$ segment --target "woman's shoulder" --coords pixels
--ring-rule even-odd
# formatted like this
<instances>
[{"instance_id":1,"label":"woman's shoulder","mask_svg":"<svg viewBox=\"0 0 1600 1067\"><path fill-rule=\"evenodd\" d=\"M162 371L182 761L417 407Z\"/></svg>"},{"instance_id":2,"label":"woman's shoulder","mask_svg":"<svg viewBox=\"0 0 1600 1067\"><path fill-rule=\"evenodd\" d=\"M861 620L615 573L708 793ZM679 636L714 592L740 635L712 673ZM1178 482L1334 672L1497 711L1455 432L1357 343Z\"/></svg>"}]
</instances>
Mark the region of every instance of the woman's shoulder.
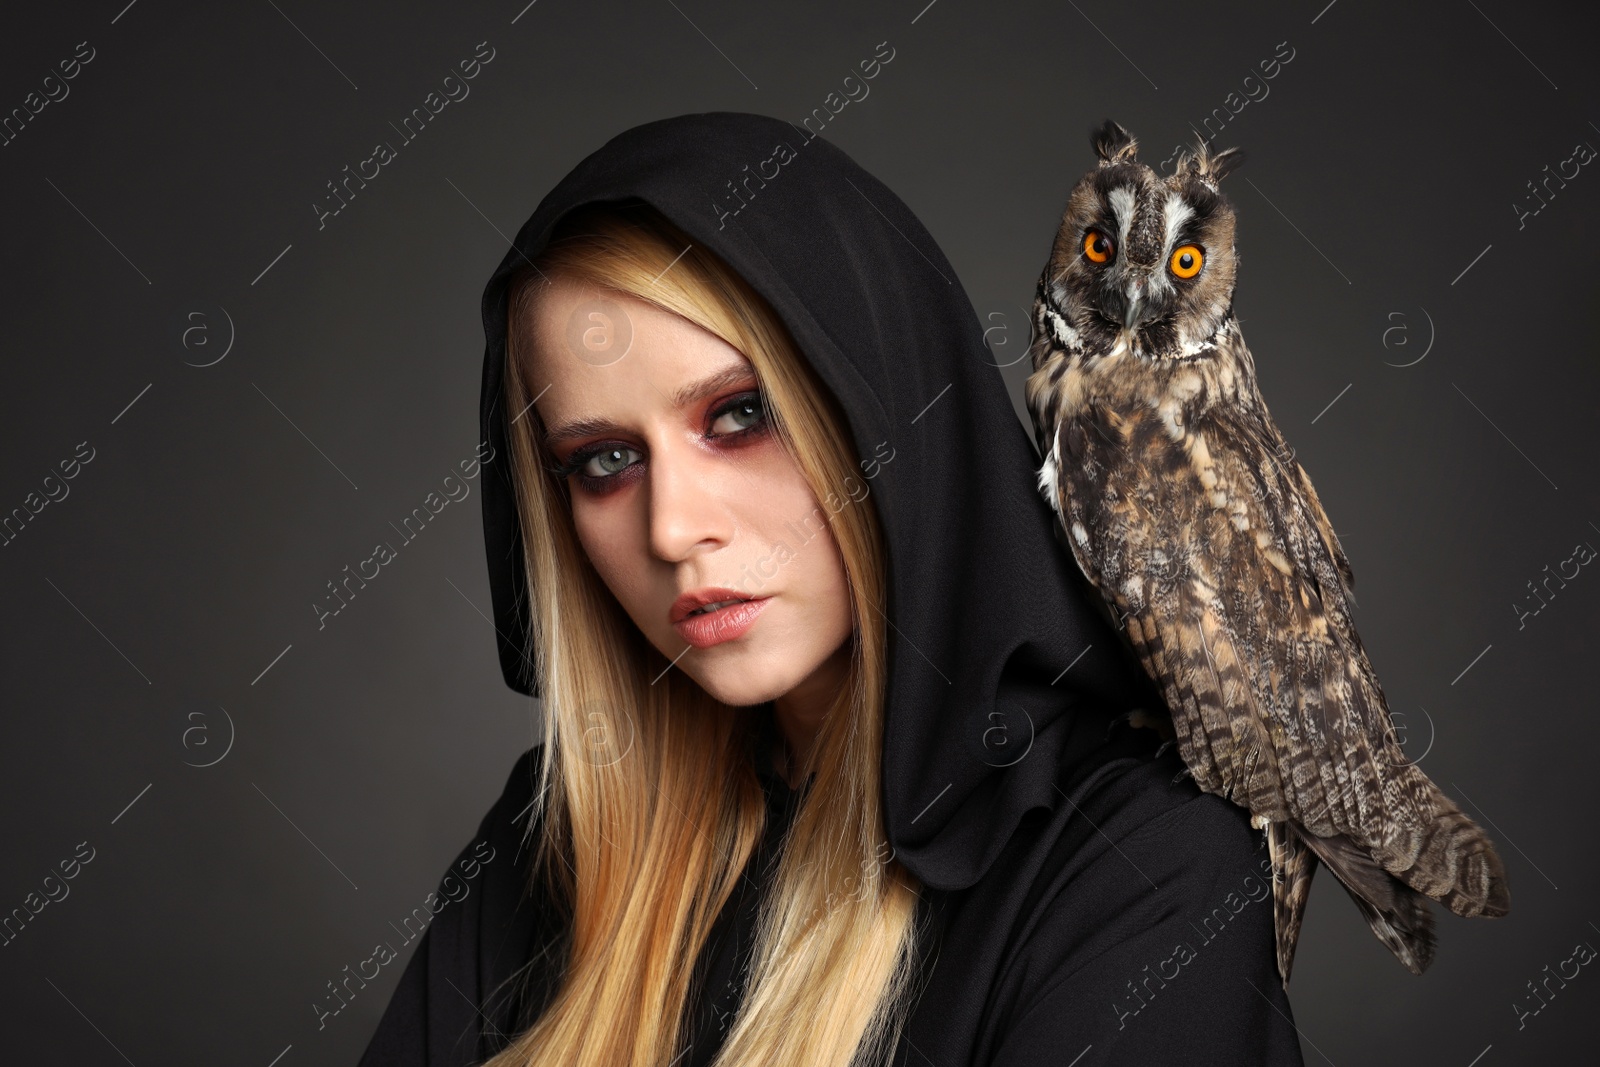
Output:
<instances>
[{"instance_id":1,"label":"woman's shoulder","mask_svg":"<svg viewBox=\"0 0 1600 1067\"><path fill-rule=\"evenodd\" d=\"M1288 1002L1277 975L1270 868L1262 835L1250 826L1248 811L1197 787L1170 745L1158 755L1150 751L1109 759L1057 792L1058 806L1017 851L1015 872L1022 880L1006 957L997 974L999 1048L993 1064L1045 1062L1032 1058L1061 1041L1097 1045L1087 1062L1137 1062L1137 1056L1188 1047L1191 1062L1300 1063ZM1196 1038L1218 1024L1239 1027L1232 1036Z\"/></svg>"},{"instance_id":2,"label":"woman's shoulder","mask_svg":"<svg viewBox=\"0 0 1600 1067\"><path fill-rule=\"evenodd\" d=\"M1180 910L1208 911L1213 897L1223 898L1236 891L1269 896L1271 869L1263 835L1251 826L1249 811L1197 786L1172 745L1162 750L1112 758L1057 791L1058 806L1026 849L1034 854L1031 905L1023 909L1023 922L1049 926L1098 907L1115 914L1116 923L1100 932L1109 934L1141 916ZM1074 898L1070 914L1053 905L1063 896Z\"/></svg>"},{"instance_id":3,"label":"woman's shoulder","mask_svg":"<svg viewBox=\"0 0 1600 1067\"><path fill-rule=\"evenodd\" d=\"M547 952L562 932L562 914L539 889L540 883L531 877L535 826L541 806L533 805L542 754L536 745L514 759L501 792L481 818L476 833L437 882L437 890L404 923L408 931L420 925L421 934L362 1059L362 1067L481 1062L517 1033L549 995L553 967L546 966ZM480 1038L461 1042L444 1053L428 1044L437 1035L475 1034Z\"/></svg>"},{"instance_id":4,"label":"woman's shoulder","mask_svg":"<svg viewBox=\"0 0 1600 1067\"><path fill-rule=\"evenodd\" d=\"M1062 804L1095 823L1110 838L1146 849L1175 851L1190 858L1214 857L1226 860L1253 853L1262 845L1263 837L1250 826L1248 811L1220 796L1202 791L1188 772L1174 745L1167 745L1154 752L1119 757L1105 762L1059 794L1068 797Z\"/></svg>"},{"instance_id":5,"label":"woman's shoulder","mask_svg":"<svg viewBox=\"0 0 1600 1067\"><path fill-rule=\"evenodd\" d=\"M461 851L456 864L445 873L445 883L471 857L478 860L485 875L476 880L481 903L474 918L486 927L495 923L510 924L526 917L526 912L544 907L540 901L530 899L530 892L539 884L531 876L533 855L543 823L543 805L534 804L540 771L541 747L536 745L522 752L512 763L501 792L480 819L476 835Z\"/></svg>"},{"instance_id":6,"label":"woman's shoulder","mask_svg":"<svg viewBox=\"0 0 1600 1067\"><path fill-rule=\"evenodd\" d=\"M524 751L512 764L501 794L485 817L486 824L492 819L501 819L525 828L534 811L533 800L538 784L543 756L543 744L535 744Z\"/></svg>"}]
</instances>

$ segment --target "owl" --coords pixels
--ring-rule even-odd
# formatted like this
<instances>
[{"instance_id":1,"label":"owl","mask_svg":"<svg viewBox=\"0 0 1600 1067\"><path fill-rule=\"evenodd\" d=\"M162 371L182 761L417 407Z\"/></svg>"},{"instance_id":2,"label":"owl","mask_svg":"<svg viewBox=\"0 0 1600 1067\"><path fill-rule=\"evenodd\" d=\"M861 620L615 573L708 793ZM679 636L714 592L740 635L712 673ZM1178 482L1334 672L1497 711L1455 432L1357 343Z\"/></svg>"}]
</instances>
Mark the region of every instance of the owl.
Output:
<instances>
[{"instance_id":1,"label":"owl","mask_svg":"<svg viewBox=\"0 0 1600 1067\"><path fill-rule=\"evenodd\" d=\"M1271 856L1278 970L1286 987L1312 878L1319 860L1344 886L1374 933L1412 973L1422 974L1434 955L1431 897L1461 916L1499 917L1510 910L1506 874L1489 838L1401 750L1380 686L1352 620L1354 574L1309 478L1266 409L1233 305L1236 271L1235 212L1218 183L1243 160L1239 150L1183 152L1170 178L1137 161L1135 137L1110 120L1091 135L1099 164L1073 186L1035 295L1032 370L1024 389L1043 463L1037 475L1077 564L1103 600L1107 615L1164 696L1170 721L1158 720L1199 788L1249 810Z\"/></svg>"}]
</instances>

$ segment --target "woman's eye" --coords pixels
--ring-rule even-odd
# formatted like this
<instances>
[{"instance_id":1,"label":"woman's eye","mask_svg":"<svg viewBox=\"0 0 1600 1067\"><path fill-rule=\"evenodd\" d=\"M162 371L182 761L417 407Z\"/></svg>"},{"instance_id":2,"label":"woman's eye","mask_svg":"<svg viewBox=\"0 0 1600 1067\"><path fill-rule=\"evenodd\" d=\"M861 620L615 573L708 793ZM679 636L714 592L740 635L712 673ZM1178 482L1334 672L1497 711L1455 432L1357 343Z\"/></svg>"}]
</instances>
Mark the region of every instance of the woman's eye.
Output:
<instances>
[{"instance_id":1,"label":"woman's eye","mask_svg":"<svg viewBox=\"0 0 1600 1067\"><path fill-rule=\"evenodd\" d=\"M710 431L715 435L734 434L750 428L759 423L766 415L761 397L756 394L736 399L719 411Z\"/></svg>"},{"instance_id":2,"label":"woman's eye","mask_svg":"<svg viewBox=\"0 0 1600 1067\"><path fill-rule=\"evenodd\" d=\"M566 463L556 466L553 471L559 479L576 476L581 487L592 493L604 493L621 486L632 480L637 472L633 470L645 458L640 450L625 445L608 444L574 452ZM709 440L724 438L743 440L747 435L764 434L769 430L763 398L758 391L735 398L716 410L705 436Z\"/></svg>"},{"instance_id":3,"label":"woman's eye","mask_svg":"<svg viewBox=\"0 0 1600 1067\"><path fill-rule=\"evenodd\" d=\"M581 466L580 472L592 478L607 478L619 473L630 465L638 456L637 451L630 448L613 446L604 449L588 457Z\"/></svg>"}]
</instances>

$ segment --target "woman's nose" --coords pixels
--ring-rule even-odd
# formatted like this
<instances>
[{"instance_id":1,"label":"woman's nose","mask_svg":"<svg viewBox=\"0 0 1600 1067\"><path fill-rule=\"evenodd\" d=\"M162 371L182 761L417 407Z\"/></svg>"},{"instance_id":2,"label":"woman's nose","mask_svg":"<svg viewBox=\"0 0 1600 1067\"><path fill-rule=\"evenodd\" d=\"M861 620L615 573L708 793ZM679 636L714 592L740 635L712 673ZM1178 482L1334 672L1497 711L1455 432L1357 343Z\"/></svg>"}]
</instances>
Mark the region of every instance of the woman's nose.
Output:
<instances>
[{"instance_id":1,"label":"woman's nose","mask_svg":"<svg viewBox=\"0 0 1600 1067\"><path fill-rule=\"evenodd\" d=\"M728 463L704 454L693 444L682 443L652 451L648 468L649 534L652 552L661 559L675 562L687 558L704 544L709 551L728 543L734 532L729 495L739 478Z\"/></svg>"}]
</instances>

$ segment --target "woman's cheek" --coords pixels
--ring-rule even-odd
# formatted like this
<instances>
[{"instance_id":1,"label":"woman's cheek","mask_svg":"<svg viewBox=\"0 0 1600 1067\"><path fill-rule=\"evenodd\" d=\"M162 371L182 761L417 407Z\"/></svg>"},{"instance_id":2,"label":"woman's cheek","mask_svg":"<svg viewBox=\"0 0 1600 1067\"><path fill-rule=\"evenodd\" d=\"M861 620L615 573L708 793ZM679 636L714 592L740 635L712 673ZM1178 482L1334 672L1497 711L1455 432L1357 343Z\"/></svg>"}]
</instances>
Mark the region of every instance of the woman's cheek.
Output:
<instances>
[{"instance_id":1,"label":"woman's cheek","mask_svg":"<svg viewBox=\"0 0 1600 1067\"><path fill-rule=\"evenodd\" d=\"M640 587L639 574L645 562L640 554L633 551L619 521L620 516L609 514L604 507L574 502L574 526L583 550L605 585L635 620L642 607L638 600Z\"/></svg>"}]
</instances>

